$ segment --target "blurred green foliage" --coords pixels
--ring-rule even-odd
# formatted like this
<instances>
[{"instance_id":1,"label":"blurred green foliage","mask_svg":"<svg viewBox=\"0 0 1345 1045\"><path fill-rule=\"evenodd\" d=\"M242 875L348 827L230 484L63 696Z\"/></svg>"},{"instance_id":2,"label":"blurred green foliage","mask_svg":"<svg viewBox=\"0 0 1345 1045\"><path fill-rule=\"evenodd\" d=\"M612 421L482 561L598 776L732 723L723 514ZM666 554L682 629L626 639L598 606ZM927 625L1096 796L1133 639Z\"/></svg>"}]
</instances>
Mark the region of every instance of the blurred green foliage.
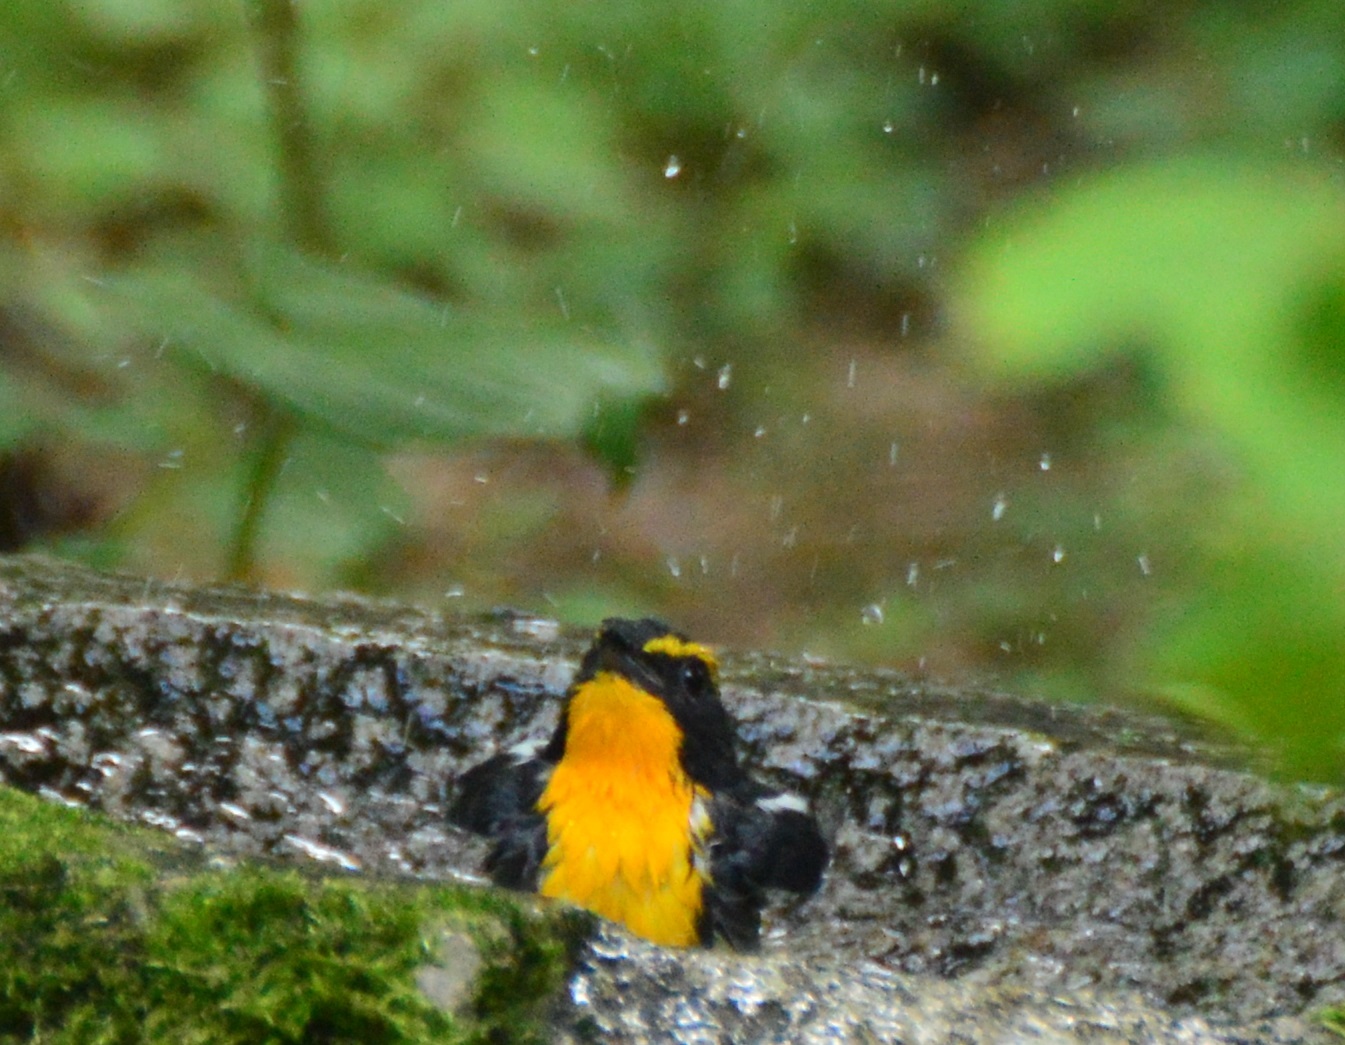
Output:
<instances>
[{"instance_id":1,"label":"blurred green foliage","mask_svg":"<svg viewBox=\"0 0 1345 1045\"><path fill-rule=\"evenodd\" d=\"M1274 740L1296 771L1327 778L1338 775L1345 752L1345 552L1345 309L1345 186L1320 171L1201 155L1099 175L1045 203L1028 203L981 240L962 272L964 316L978 352L978 368L1015 383L1065 382L1106 366L1110 355L1130 354L1177 425L1203 430L1227 449L1244 473L1240 483L1211 491L1201 530L1191 535L1190 551L1201 560L1199 588L1156 620L1128 670L1158 693L1255 736ZM1146 438L1172 438L1169 426L1151 428Z\"/></svg>"},{"instance_id":2,"label":"blurred green foliage","mask_svg":"<svg viewBox=\"0 0 1345 1045\"><path fill-rule=\"evenodd\" d=\"M100 562L318 587L344 583L430 599L465 585L480 603L516 600L585 620L614 610L664 613L712 638L1018 677L1036 691L1113 697L1155 693L1273 744L1296 774L1339 779L1345 719L1345 621L1340 608L1345 278L1339 172L1345 145L1345 41L1335 0L1173 4L884 0L796 5L697 0L661 7L472 0L383 4L367 0L12 0L0 9L0 450L17 487L34 452L102 493L86 511L9 491L8 546L39 542Z\"/></svg>"}]
</instances>

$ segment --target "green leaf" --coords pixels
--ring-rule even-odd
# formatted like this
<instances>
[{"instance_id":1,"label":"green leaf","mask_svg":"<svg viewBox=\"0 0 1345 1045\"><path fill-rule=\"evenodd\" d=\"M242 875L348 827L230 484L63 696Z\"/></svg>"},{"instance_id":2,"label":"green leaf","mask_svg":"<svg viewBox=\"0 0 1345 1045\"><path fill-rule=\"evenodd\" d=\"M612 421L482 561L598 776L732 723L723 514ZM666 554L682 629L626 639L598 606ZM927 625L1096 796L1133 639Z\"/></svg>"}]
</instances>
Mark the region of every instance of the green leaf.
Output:
<instances>
[{"instance_id":1,"label":"green leaf","mask_svg":"<svg viewBox=\"0 0 1345 1045\"><path fill-rule=\"evenodd\" d=\"M1221 557L1207 566L1205 587L1157 622L1141 652L1143 676L1151 680L1153 690L1176 705L1219 722L1273 747L1283 768L1299 778L1338 780L1345 746L1345 619L1333 581L1308 563L1264 540L1248 548Z\"/></svg>"},{"instance_id":2,"label":"green leaf","mask_svg":"<svg viewBox=\"0 0 1345 1045\"><path fill-rule=\"evenodd\" d=\"M990 375L1009 381L1061 377L1098 364L1107 351L1142 344L1161 352L1178 377L1200 380L1191 368L1235 362L1263 365L1275 354L1266 334L1284 318L1297 288L1320 272L1324 259L1338 255L1345 230L1345 198L1330 179L1300 167L1244 164L1226 159L1189 159L1112 171L1059 193L1035 199L993 222L971 247L958 284L958 317L977 343L975 362Z\"/></svg>"},{"instance_id":3,"label":"green leaf","mask_svg":"<svg viewBox=\"0 0 1345 1045\"><path fill-rule=\"evenodd\" d=\"M1011 386L1064 380L1103 366L1120 351L1141 355L1176 416L1217 433L1245 465L1287 533L1306 530L1345 571L1345 545L1334 539L1345 510L1345 484L1339 481L1345 454L1345 402L1338 382L1320 379L1338 366L1339 345L1321 346L1321 330L1335 330L1330 294L1321 295L1345 271L1345 191L1328 177L1300 165L1244 163L1225 158L1187 159L1109 172L1053 196L1032 201L994 223L971 247L958 283L955 308L980 373Z\"/></svg>"},{"instance_id":4,"label":"green leaf","mask_svg":"<svg viewBox=\"0 0 1345 1045\"><path fill-rule=\"evenodd\" d=\"M607 470L609 479L614 486L621 488L628 486L633 477L638 458L639 438L649 403L648 399L625 398L601 403L596 407L591 421L583 432L583 443L587 451Z\"/></svg>"},{"instance_id":5,"label":"green leaf","mask_svg":"<svg viewBox=\"0 0 1345 1045\"><path fill-rule=\"evenodd\" d=\"M273 497L260 523L263 559L280 564L306 582L315 577L330 584L338 572L366 562L402 529L411 506L407 494L388 476L381 458L364 447L309 431L299 433L288 447Z\"/></svg>"},{"instance_id":6,"label":"green leaf","mask_svg":"<svg viewBox=\"0 0 1345 1045\"><path fill-rule=\"evenodd\" d=\"M228 376L304 420L367 446L387 448L413 440L446 441L488 437L565 438L581 434L599 402L661 391L665 381L659 355L646 344L613 344L571 325L545 326L488 319L440 305L359 270L274 249L258 257L249 268L250 292L225 295L166 265L119 282L119 301L145 336L158 340L168 336L182 356Z\"/></svg>"},{"instance_id":7,"label":"green leaf","mask_svg":"<svg viewBox=\"0 0 1345 1045\"><path fill-rule=\"evenodd\" d=\"M1132 674L1169 699L1274 745L1291 772L1320 779L1337 778L1345 743L1345 617L1338 608L1345 567L1340 521L1345 515L1345 290L1345 193L1331 180L1301 166L1239 163L1226 159L1190 159L1116 171L1022 207L990 227L971 248L959 282L959 314L981 373L1010 386L1060 382L1103 366L1120 350L1141 357L1173 417L1211 434L1239 465L1243 480L1212 501L1190 541L1203 564L1200 586L1150 632L1135 658Z\"/></svg>"}]
</instances>

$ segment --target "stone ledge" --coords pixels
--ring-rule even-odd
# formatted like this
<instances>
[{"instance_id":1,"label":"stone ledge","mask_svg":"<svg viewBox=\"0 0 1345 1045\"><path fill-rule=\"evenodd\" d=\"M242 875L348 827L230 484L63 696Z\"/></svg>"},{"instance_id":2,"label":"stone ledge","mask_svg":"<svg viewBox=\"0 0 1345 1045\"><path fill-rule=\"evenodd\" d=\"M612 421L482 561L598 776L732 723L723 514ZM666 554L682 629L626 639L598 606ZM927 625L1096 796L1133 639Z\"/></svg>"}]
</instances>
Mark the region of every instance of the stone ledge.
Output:
<instances>
[{"instance_id":1,"label":"stone ledge","mask_svg":"<svg viewBox=\"0 0 1345 1045\"><path fill-rule=\"evenodd\" d=\"M760 656L725 657L725 701L741 721L746 760L759 775L810 794L835 845L836 860L821 894L805 905L774 911L762 958L662 951L628 943L616 957L606 930L582 958L556 1016L559 1036L601 1027L618 1041L779 1040L780 1022L751 1024L729 989L736 976L780 985L747 1008L760 1015L802 1001L816 1026L850 1027L864 1041L864 1019L944 1008L948 1033L923 1032L903 1040L954 1041L972 1025L996 1041L992 1027L1054 1028L1044 1040L1329 1041L1310 1016L1345 999L1345 805L1338 794L1273 786L1166 722L1111 711L1059 707L873 672L829 668ZM547 732L583 641L544 620L514 614L467 621L359 599L312 600L109 577L45 559L0 560L0 777L16 786L158 826L223 853L320 861L365 872L463 879L478 866L482 845L445 826L442 812L455 774L490 750ZM612 1016L638 1013L677 984L690 1023L636 1027ZM731 1011L737 1032L715 1021Z\"/></svg>"}]
</instances>

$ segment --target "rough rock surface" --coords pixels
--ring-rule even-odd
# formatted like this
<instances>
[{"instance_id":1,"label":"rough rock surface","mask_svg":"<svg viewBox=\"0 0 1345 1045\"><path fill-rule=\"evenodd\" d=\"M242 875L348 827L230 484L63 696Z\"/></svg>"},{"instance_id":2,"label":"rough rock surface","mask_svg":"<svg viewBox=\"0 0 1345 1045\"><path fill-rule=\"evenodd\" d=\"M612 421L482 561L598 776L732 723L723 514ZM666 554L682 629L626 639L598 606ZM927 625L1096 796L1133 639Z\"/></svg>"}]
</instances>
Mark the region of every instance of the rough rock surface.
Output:
<instances>
[{"instance_id":1,"label":"rough rock surface","mask_svg":"<svg viewBox=\"0 0 1345 1045\"><path fill-rule=\"evenodd\" d=\"M819 896L775 913L761 956L658 950L606 928L593 939L556 1011L561 1040L666 1041L1326 1041L1310 1013L1345 999L1345 804L1337 793L1280 788L1206 754L1167 723L1103 711L1056 707L880 673L859 673L757 656L725 659L725 701L740 719L746 759L760 776L811 795L835 847L835 863ZM514 614L467 621L353 599L316 601L103 576L47 560L0 559L0 780L161 827L225 852L323 860L337 867L444 877L471 875L484 847L445 825L442 812L457 772L491 750L548 732L584 638L564 635L549 621Z\"/></svg>"}]
</instances>

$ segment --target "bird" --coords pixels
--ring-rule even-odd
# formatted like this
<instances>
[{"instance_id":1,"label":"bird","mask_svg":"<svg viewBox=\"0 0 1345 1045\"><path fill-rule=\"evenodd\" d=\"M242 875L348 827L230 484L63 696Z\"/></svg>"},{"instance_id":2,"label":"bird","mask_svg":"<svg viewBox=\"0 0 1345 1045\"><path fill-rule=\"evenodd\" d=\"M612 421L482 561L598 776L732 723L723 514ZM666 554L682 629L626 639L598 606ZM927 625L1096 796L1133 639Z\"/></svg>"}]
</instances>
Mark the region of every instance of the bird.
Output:
<instances>
[{"instance_id":1,"label":"bird","mask_svg":"<svg viewBox=\"0 0 1345 1045\"><path fill-rule=\"evenodd\" d=\"M830 854L818 824L803 796L774 791L750 777L737 760L736 725L720 699L717 657L707 648L655 619L610 619L603 621L566 692L557 726L548 740L525 743L486 759L463 774L448 812L449 822L493 840L483 868L496 885L560 899L626 926L633 934L669 947L713 946L719 938L739 952L757 949L767 889L810 895L819 888Z\"/></svg>"}]
</instances>

